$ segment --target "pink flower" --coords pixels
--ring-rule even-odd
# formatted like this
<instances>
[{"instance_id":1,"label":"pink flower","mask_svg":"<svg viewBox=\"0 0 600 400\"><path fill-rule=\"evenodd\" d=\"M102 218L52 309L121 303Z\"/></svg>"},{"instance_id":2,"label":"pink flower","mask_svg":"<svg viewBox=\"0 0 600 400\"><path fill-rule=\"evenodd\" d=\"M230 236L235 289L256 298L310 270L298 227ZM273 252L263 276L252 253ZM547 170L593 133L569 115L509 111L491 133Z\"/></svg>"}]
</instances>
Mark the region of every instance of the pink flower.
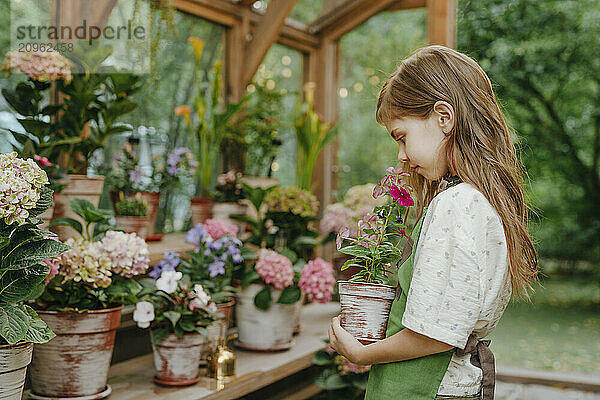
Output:
<instances>
[{"instance_id":1,"label":"pink flower","mask_svg":"<svg viewBox=\"0 0 600 400\"><path fill-rule=\"evenodd\" d=\"M392 167L388 167L385 171L391 174L398 175L396 174L401 174L403 172L403 168L402 167L396 168Z\"/></svg>"},{"instance_id":2,"label":"pink flower","mask_svg":"<svg viewBox=\"0 0 600 400\"><path fill-rule=\"evenodd\" d=\"M376 185L373 190L373 198L377 199L379 197L385 193L385 191L384 187L380 185Z\"/></svg>"},{"instance_id":3,"label":"pink flower","mask_svg":"<svg viewBox=\"0 0 600 400\"><path fill-rule=\"evenodd\" d=\"M60 260L58 257L55 257L44 260L45 264L50 267L50 271L44 282L46 284L47 284L58 274L60 266Z\"/></svg>"},{"instance_id":4,"label":"pink flower","mask_svg":"<svg viewBox=\"0 0 600 400\"><path fill-rule=\"evenodd\" d=\"M398 201L399 205L407 207L409 206L413 206L414 202L410 195L404 188L400 188L396 185L392 185L388 187L388 192L394 199L394 200Z\"/></svg>"},{"instance_id":5,"label":"pink flower","mask_svg":"<svg viewBox=\"0 0 600 400\"><path fill-rule=\"evenodd\" d=\"M348 227L344 227L338 234L336 237L336 247L338 251L341 247L344 239L348 238L350 234L350 230Z\"/></svg>"},{"instance_id":6,"label":"pink flower","mask_svg":"<svg viewBox=\"0 0 600 400\"><path fill-rule=\"evenodd\" d=\"M258 259L255 266L255 269L259 276L264 280L266 284L272 284L277 289L283 289L293 284L294 271L290 259L271 250L261 249Z\"/></svg>"},{"instance_id":7,"label":"pink flower","mask_svg":"<svg viewBox=\"0 0 600 400\"><path fill-rule=\"evenodd\" d=\"M214 240L216 240L223 236L231 236L235 237L239 231L239 227L227 221L216 219L207 219L204 223L204 228L212 238Z\"/></svg>"},{"instance_id":8,"label":"pink flower","mask_svg":"<svg viewBox=\"0 0 600 400\"><path fill-rule=\"evenodd\" d=\"M44 166L52 166L53 164L45 157L40 156L38 155L34 155L34 159Z\"/></svg>"},{"instance_id":9,"label":"pink flower","mask_svg":"<svg viewBox=\"0 0 600 400\"><path fill-rule=\"evenodd\" d=\"M308 262L302 270L299 285L302 290L306 294L309 301L316 301L320 303L326 303L330 301L333 294L334 288L336 281L333 272L332 264L318 257L314 260Z\"/></svg>"}]
</instances>

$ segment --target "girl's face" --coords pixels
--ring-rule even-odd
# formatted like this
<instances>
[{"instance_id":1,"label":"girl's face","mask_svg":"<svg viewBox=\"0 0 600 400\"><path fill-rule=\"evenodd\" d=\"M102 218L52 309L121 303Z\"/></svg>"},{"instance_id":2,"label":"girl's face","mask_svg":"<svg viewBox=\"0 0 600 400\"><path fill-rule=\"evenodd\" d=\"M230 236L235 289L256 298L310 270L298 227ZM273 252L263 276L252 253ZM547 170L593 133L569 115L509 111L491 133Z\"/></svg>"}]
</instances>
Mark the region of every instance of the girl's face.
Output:
<instances>
[{"instance_id":1,"label":"girl's face","mask_svg":"<svg viewBox=\"0 0 600 400\"><path fill-rule=\"evenodd\" d=\"M399 147L398 160L402 162L409 162L411 170L430 180L437 180L444 176L448 170L448 162L444 148L445 130L447 130L447 121L444 120L434 111L429 118L425 119L410 117L392 120L385 124L388 131L394 140L398 143Z\"/></svg>"}]
</instances>

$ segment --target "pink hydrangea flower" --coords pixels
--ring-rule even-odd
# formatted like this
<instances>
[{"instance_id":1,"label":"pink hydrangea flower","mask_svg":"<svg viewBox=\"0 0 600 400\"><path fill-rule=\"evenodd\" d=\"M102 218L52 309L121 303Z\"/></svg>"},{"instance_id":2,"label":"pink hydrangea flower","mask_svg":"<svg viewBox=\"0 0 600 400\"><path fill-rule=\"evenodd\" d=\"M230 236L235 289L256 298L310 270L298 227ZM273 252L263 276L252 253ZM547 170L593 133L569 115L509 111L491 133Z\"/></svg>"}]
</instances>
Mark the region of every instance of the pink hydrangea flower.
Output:
<instances>
[{"instance_id":1,"label":"pink hydrangea flower","mask_svg":"<svg viewBox=\"0 0 600 400\"><path fill-rule=\"evenodd\" d=\"M333 268L332 264L318 257L314 260L309 261L302 270L299 285L302 291L306 294L309 301L316 301L320 303L326 303L331 300L336 282L333 272Z\"/></svg>"},{"instance_id":2,"label":"pink hydrangea flower","mask_svg":"<svg viewBox=\"0 0 600 400\"><path fill-rule=\"evenodd\" d=\"M293 284L294 271L290 259L271 250L261 249L258 259L255 266L255 269L259 276L264 280L266 284L272 284L277 289L283 289Z\"/></svg>"},{"instance_id":3,"label":"pink hydrangea flower","mask_svg":"<svg viewBox=\"0 0 600 400\"><path fill-rule=\"evenodd\" d=\"M129 234L115 231L108 231L105 236L99 243L103 251L111 261L112 268L112 272L121 276L127 277L131 277L144 274L149 267L149 252L145 241L134 233Z\"/></svg>"},{"instance_id":4,"label":"pink hydrangea flower","mask_svg":"<svg viewBox=\"0 0 600 400\"><path fill-rule=\"evenodd\" d=\"M227 221L216 219L207 219L204 223L204 228L212 238L214 240L216 240L223 236L231 236L235 237L239 230L238 226Z\"/></svg>"},{"instance_id":5,"label":"pink hydrangea flower","mask_svg":"<svg viewBox=\"0 0 600 400\"><path fill-rule=\"evenodd\" d=\"M58 52L52 51L42 51L24 52L17 50L8 52L1 66L2 70L8 73L12 72L17 73L21 72L27 74L32 80L41 81L54 81L62 78L67 83L72 80L71 66L71 62L65 57Z\"/></svg>"}]
</instances>

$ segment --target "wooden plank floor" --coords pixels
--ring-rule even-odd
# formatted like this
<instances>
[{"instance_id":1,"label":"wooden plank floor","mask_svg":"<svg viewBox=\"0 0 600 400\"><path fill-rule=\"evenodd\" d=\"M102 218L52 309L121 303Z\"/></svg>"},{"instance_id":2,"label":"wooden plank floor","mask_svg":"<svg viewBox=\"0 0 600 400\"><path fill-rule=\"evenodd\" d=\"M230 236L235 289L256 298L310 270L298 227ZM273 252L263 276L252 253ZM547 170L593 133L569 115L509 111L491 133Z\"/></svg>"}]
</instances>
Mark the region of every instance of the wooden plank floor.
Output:
<instances>
[{"instance_id":1,"label":"wooden plank floor","mask_svg":"<svg viewBox=\"0 0 600 400\"><path fill-rule=\"evenodd\" d=\"M303 307L301 317L301 332L295 337L296 343L294 347L286 351L270 353L252 352L234 348L237 359L237 376L222 383L207 377L193 386L182 388L170 388L158 386L152 382L154 371L152 353L113 365L110 370L108 383L112 386L113 392L110 397L111 400L140 400L153 399L176 400L225 400L236 399L305 369L310 367L313 353L324 347L323 339L327 338L327 330L332 317L339 314L339 303L332 302L327 304L310 304ZM316 389L312 388L307 391L313 393Z\"/></svg>"}]
</instances>

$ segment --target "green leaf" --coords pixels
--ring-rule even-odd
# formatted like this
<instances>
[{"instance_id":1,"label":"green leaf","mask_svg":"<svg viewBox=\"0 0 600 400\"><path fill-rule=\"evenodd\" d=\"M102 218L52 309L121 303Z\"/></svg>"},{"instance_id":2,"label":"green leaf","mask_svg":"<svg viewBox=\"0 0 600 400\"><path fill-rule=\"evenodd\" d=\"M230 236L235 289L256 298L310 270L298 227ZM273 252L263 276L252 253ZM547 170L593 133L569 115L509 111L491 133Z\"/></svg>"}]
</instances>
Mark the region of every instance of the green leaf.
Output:
<instances>
[{"instance_id":1,"label":"green leaf","mask_svg":"<svg viewBox=\"0 0 600 400\"><path fill-rule=\"evenodd\" d=\"M21 307L28 315L30 319L29 322L29 326L26 334L24 340L29 342L38 343L45 343L47 342L56 336L43 320L42 320L32 308L26 305L22 305Z\"/></svg>"},{"instance_id":2,"label":"green leaf","mask_svg":"<svg viewBox=\"0 0 600 400\"><path fill-rule=\"evenodd\" d=\"M77 199L73 199L69 202L71 210L74 212L78 215L85 221L86 221L86 210L93 210L96 208L90 201L83 199L75 198Z\"/></svg>"},{"instance_id":3,"label":"green leaf","mask_svg":"<svg viewBox=\"0 0 600 400\"><path fill-rule=\"evenodd\" d=\"M181 317L181 314L177 312L173 311L167 311L162 314L171 322L171 323L174 328Z\"/></svg>"},{"instance_id":4,"label":"green leaf","mask_svg":"<svg viewBox=\"0 0 600 400\"><path fill-rule=\"evenodd\" d=\"M72 218L66 217L60 217L50 222L48 226L50 228L56 226L69 226L79 233L79 234L83 234L83 228L82 224L78 221Z\"/></svg>"},{"instance_id":5,"label":"green leaf","mask_svg":"<svg viewBox=\"0 0 600 400\"><path fill-rule=\"evenodd\" d=\"M369 257L371 254L368 249L360 245L352 245L350 246L342 247L339 251L339 252L356 257Z\"/></svg>"},{"instance_id":6,"label":"green leaf","mask_svg":"<svg viewBox=\"0 0 600 400\"><path fill-rule=\"evenodd\" d=\"M244 276L241 282L241 286L245 289L246 288L253 282L259 279L260 279L260 277L257 272L253 269L247 272Z\"/></svg>"},{"instance_id":7,"label":"green leaf","mask_svg":"<svg viewBox=\"0 0 600 400\"><path fill-rule=\"evenodd\" d=\"M14 344L24 339L28 330L28 325L27 323L30 318L25 311L14 304L2 304L0 307L0 335L10 344Z\"/></svg>"},{"instance_id":8,"label":"green leaf","mask_svg":"<svg viewBox=\"0 0 600 400\"><path fill-rule=\"evenodd\" d=\"M151 342L153 346L155 345L162 340L166 338L170 334L170 330L167 328L162 328L152 329L151 334Z\"/></svg>"},{"instance_id":9,"label":"green leaf","mask_svg":"<svg viewBox=\"0 0 600 400\"><path fill-rule=\"evenodd\" d=\"M35 217L41 214L49 208L53 203L52 194L53 196L53 191L47 186L42 186L40 193L40 197L36 204L36 208L29 210L30 217Z\"/></svg>"},{"instance_id":10,"label":"green leaf","mask_svg":"<svg viewBox=\"0 0 600 400\"><path fill-rule=\"evenodd\" d=\"M322 350L318 350L313 356L312 360L312 364L318 365L321 366L331 365L335 364L333 362L332 355L327 352L328 351Z\"/></svg>"},{"instance_id":11,"label":"green leaf","mask_svg":"<svg viewBox=\"0 0 600 400\"><path fill-rule=\"evenodd\" d=\"M268 310L271 305L272 301L272 297L270 289L267 285L262 290L257 293L254 298L254 305L258 308L264 310Z\"/></svg>"},{"instance_id":12,"label":"green leaf","mask_svg":"<svg viewBox=\"0 0 600 400\"><path fill-rule=\"evenodd\" d=\"M350 386L349 383L345 382L340 375L335 375L335 374L330 376L325 380L324 384L324 388L327 390L335 390L344 388Z\"/></svg>"},{"instance_id":13,"label":"green leaf","mask_svg":"<svg viewBox=\"0 0 600 400\"><path fill-rule=\"evenodd\" d=\"M181 319L179 323L180 326L184 331L189 332L193 332L196 330L193 322L189 320Z\"/></svg>"},{"instance_id":14,"label":"green leaf","mask_svg":"<svg viewBox=\"0 0 600 400\"><path fill-rule=\"evenodd\" d=\"M277 251L279 254L283 255L289 259L292 263L293 265L298 259L298 257L296 253L292 250L286 247L287 248L283 248Z\"/></svg>"},{"instance_id":15,"label":"green leaf","mask_svg":"<svg viewBox=\"0 0 600 400\"><path fill-rule=\"evenodd\" d=\"M301 295L301 289L297 286L289 286L284 288L276 303L283 304L292 304L296 302L300 299Z\"/></svg>"},{"instance_id":16,"label":"green leaf","mask_svg":"<svg viewBox=\"0 0 600 400\"><path fill-rule=\"evenodd\" d=\"M70 249L70 247L63 243L50 239L43 239L16 248L10 251L8 255L2 260L1 267L2 270L16 270L26 268L40 263L49 258L60 254Z\"/></svg>"}]
</instances>

